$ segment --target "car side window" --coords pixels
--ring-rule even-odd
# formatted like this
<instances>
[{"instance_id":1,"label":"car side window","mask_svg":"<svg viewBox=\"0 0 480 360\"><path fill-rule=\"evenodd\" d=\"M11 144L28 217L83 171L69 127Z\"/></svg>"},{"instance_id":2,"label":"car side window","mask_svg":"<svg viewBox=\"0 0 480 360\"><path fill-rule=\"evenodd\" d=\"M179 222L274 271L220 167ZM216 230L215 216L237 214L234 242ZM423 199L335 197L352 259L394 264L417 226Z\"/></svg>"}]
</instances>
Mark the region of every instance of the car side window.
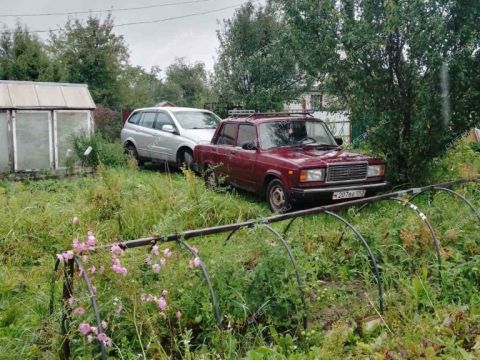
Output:
<instances>
[{"instance_id":1,"label":"car side window","mask_svg":"<svg viewBox=\"0 0 480 360\"><path fill-rule=\"evenodd\" d=\"M135 113L134 113L129 117L128 122L132 124L138 125L139 124L142 113L141 112L137 112Z\"/></svg>"},{"instance_id":2,"label":"car side window","mask_svg":"<svg viewBox=\"0 0 480 360\"><path fill-rule=\"evenodd\" d=\"M247 124L243 124L239 126L239 127L236 146L242 147L245 143L256 143L256 131L254 126L252 125Z\"/></svg>"},{"instance_id":3,"label":"car side window","mask_svg":"<svg viewBox=\"0 0 480 360\"><path fill-rule=\"evenodd\" d=\"M140 122L141 127L142 126L148 128L152 128L155 120L156 114L155 112L144 112Z\"/></svg>"},{"instance_id":4,"label":"car side window","mask_svg":"<svg viewBox=\"0 0 480 360\"><path fill-rule=\"evenodd\" d=\"M171 125L175 127L173 122L169 115L168 114L163 112L159 112L157 115L156 121L155 124L155 129L160 130L162 130L163 125Z\"/></svg>"},{"instance_id":5,"label":"car side window","mask_svg":"<svg viewBox=\"0 0 480 360\"><path fill-rule=\"evenodd\" d=\"M222 145L233 146L235 142L237 126L237 124L227 123L223 125L219 135L216 142L217 145Z\"/></svg>"}]
</instances>

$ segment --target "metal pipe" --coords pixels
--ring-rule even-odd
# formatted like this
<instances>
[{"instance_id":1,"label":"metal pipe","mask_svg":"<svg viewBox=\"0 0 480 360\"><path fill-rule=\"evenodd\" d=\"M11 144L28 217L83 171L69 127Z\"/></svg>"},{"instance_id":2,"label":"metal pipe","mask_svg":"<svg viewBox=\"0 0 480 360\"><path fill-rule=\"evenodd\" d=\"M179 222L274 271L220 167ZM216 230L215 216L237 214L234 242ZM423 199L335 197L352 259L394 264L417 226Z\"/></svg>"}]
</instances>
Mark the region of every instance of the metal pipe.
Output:
<instances>
[{"instance_id":1,"label":"metal pipe","mask_svg":"<svg viewBox=\"0 0 480 360\"><path fill-rule=\"evenodd\" d=\"M294 268L296 275L297 286L304 310L303 319L303 323L304 329L307 329L307 318L306 316L307 312L307 308L304 291L303 289L303 285L298 267L292 251L290 247L283 237L274 229L270 226L264 223L260 224L270 232L278 239L285 249Z\"/></svg>"},{"instance_id":2,"label":"metal pipe","mask_svg":"<svg viewBox=\"0 0 480 360\"><path fill-rule=\"evenodd\" d=\"M350 223L345 219L339 215L330 211L326 211L325 214L333 217L341 221L346 225L353 231L364 247L367 251L368 256L370 260L372 271L376 280L379 299L380 312L383 313L384 311L383 292L381 276L378 267L376 259L372 251L367 242L358 230Z\"/></svg>"},{"instance_id":3,"label":"metal pipe","mask_svg":"<svg viewBox=\"0 0 480 360\"><path fill-rule=\"evenodd\" d=\"M82 263L78 257L74 255L74 260L80 272L82 277L85 281L88 293L91 300L92 307L94 311L97 326L99 333L103 333L104 331L101 320L95 293L85 270ZM102 341L99 341L101 350L101 356L103 360L107 359L107 355L105 346Z\"/></svg>"},{"instance_id":4,"label":"metal pipe","mask_svg":"<svg viewBox=\"0 0 480 360\"><path fill-rule=\"evenodd\" d=\"M222 324L222 319L219 308L218 300L215 292L212 285L208 272L204 263L197 252L185 241L182 239L178 239L177 241L186 248L187 248L192 255L200 259L200 265L202 270L203 276L208 287L214 311L214 313L217 325L220 329Z\"/></svg>"},{"instance_id":5,"label":"metal pipe","mask_svg":"<svg viewBox=\"0 0 480 360\"><path fill-rule=\"evenodd\" d=\"M263 219L261 221L268 224L286 220L301 216L320 214L326 211L333 211L364 204L386 199L393 197L401 197L411 193L413 194L430 189L436 186L442 187L446 187L468 182L473 180L460 179L460 180L451 181L427 186L420 188L415 188L399 191L378 195L370 197L352 200L334 204L307 209L281 214L274 215ZM242 227L253 226L259 221L253 220L243 222L187 231L166 236L155 236L126 241L121 244L126 248L133 248L151 245L156 242L166 242L177 241L181 238L186 239L229 232ZM112 245L105 245L103 246L98 246L97 249L110 247Z\"/></svg>"}]
</instances>

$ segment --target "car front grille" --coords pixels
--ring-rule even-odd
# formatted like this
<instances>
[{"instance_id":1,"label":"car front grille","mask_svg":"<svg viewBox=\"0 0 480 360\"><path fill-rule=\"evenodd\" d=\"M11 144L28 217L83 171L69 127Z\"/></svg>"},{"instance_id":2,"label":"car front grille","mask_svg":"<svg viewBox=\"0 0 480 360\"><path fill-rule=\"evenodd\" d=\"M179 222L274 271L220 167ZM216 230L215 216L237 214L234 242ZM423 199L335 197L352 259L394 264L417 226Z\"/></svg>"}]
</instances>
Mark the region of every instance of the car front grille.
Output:
<instances>
[{"instance_id":1,"label":"car front grille","mask_svg":"<svg viewBox=\"0 0 480 360\"><path fill-rule=\"evenodd\" d=\"M350 164L345 164L331 165L327 167L327 175L326 182L337 182L355 180L362 180L367 177L368 165L367 163L352 163Z\"/></svg>"}]
</instances>

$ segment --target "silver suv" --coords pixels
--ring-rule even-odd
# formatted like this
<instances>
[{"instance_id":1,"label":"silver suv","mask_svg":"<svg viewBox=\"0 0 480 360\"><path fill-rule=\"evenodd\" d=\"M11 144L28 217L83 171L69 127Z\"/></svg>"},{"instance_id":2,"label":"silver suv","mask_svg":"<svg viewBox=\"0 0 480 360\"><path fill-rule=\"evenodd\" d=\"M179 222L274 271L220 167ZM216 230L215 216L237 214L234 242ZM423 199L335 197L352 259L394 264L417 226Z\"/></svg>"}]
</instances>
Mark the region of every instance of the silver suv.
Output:
<instances>
[{"instance_id":1,"label":"silver suv","mask_svg":"<svg viewBox=\"0 0 480 360\"><path fill-rule=\"evenodd\" d=\"M136 158L140 164L148 160L166 162L180 166L184 165L189 168L193 168L193 150L196 144L204 142L209 143L220 120L218 116L208 110L177 107L155 107L138 109L130 115L121 132L121 139L127 153Z\"/></svg>"}]
</instances>

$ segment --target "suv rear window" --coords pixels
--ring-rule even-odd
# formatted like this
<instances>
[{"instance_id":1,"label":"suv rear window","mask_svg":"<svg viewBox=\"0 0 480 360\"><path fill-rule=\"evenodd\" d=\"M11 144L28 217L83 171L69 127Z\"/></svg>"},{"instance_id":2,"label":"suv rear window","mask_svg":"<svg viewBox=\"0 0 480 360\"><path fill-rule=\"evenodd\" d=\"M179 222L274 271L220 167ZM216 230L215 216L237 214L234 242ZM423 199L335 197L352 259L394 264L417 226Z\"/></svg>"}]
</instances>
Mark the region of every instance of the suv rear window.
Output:
<instances>
[{"instance_id":1,"label":"suv rear window","mask_svg":"<svg viewBox=\"0 0 480 360\"><path fill-rule=\"evenodd\" d=\"M141 115L141 113L139 112L135 112L137 113L134 113L129 117L128 122L132 124L138 125L140 121Z\"/></svg>"},{"instance_id":2,"label":"suv rear window","mask_svg":"<svg viewBox=\"0 0 480 360\"><path fill-rule=\"evenodd\" d=\"M217 145L226 145L233 146L235 142L236 134L237 124L227 123L223 125L219 135L216 142Z\"/></svg>"}]
</instances>

